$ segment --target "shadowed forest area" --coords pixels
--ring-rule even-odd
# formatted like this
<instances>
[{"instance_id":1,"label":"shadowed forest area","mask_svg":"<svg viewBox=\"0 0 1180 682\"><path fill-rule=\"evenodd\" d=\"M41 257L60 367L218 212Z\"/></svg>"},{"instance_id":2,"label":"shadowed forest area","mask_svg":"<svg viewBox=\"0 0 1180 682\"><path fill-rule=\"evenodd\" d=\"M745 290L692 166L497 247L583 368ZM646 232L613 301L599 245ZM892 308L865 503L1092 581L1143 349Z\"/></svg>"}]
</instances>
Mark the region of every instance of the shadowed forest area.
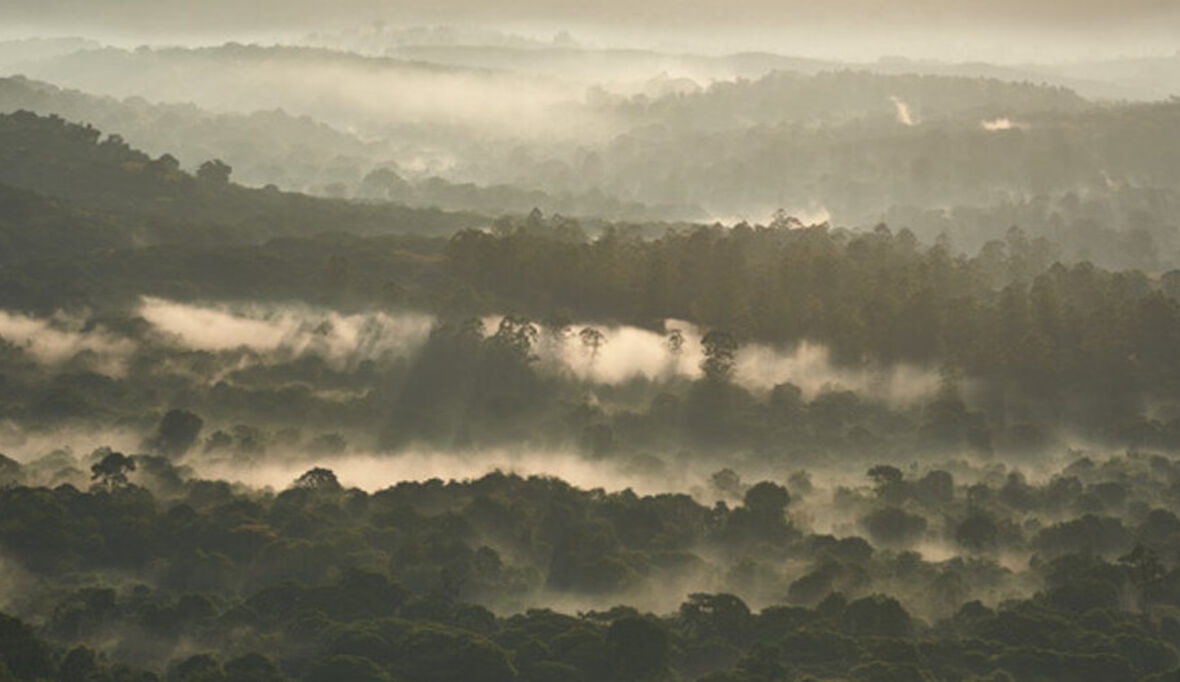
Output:
<instances>
[{"instance_id":1,"label":"shadowed forest area","mask_svg":"<svg viewBox=\"0 0 1180 682\"><path fill-rule=\"evenodd\" d=\"M286 25L276 39L248 38L190 15L192 34L130 41L93 16L93 39L34 30L0 42L0 682L1008 682L1180 680L1180 163L1180 58L1069 52L1071 59L836 57L817 50L685 49L653 29L648 44L602 28L542 35L516 26ZM38 24L21 2L7 11L17 32Z\"/></svg>"}]
</instances>

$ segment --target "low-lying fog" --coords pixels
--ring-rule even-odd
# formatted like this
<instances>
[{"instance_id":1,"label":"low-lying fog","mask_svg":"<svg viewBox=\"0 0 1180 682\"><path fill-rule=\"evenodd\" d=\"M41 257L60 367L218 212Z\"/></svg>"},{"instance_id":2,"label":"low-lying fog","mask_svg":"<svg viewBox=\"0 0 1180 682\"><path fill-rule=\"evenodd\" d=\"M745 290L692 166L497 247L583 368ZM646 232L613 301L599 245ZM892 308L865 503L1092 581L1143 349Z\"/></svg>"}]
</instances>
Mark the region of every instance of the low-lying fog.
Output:
<instances>
[{"instance_id":1,"label":"low-lying fog","mask_svg":"<svg viewBox=\"0 0 1180 682\"><path fill-rule=\"evenodd\" d=\"M630 490L641 495L688 494L700 504L740 506L750 485L766 479L786 485L792 495L788 515L798 530L842 537L866 534L864 516L876 507L875 483L864 473L878 462L869 455L805 461L738 451L706 457L661 447L596 457L577 447L530 443L443 445L417 441L379 450L354 428L318 432L295 416L260 428L239 422L250 414L230 406L224 421L208 413L199 439L172 462L184 475L242 485L244 490L280 492L313 467L331 468L342 485L374 492L404 481L473 480L494 472L556 478L583 489ZM292 383L311 383L312 390L330 394L347 375L406 365L420 352L439 322L431 315L408 311L347 313L304 305L214 302L192 303L146 298L121 316L58 315L42 319L10 312L0 313L0 356L9 367L24 364L54 384L64 377L107 377L169 388L179 400L197 390L215 391L249 379L311 368ZM668 319L662 332L629 326L574 324L562 330L540 327L532 350L541 374L581 387L592 405L603 395L602 409L618 409L632 383L685 386L701 376L701 331L686 323ZM776 385L791 381L807 400L838 387L855 391L862 399L901 407L930 400L940 387L939 373L921 367L846 367L834 362L823 345L802 342L791 349L744 343L735 354L733 381L762 396ZM13 418L0 420L0 452L22 463L27 482L56 486L67 482L83 489L90 484L89 468L109 451L144 453L171 398L161 394L144 419L72 420L29 426ZM692 592L731 591L758 607L781 600L783 587L809 570L807 565L782 565L753 584L725 558L701 549L702 566L673 579L640 582L626 594L581 596L541 589L492 606L509 613L534 605L569 610L609 607L620 600L658 612L670 612ZM906 456L894 462L911 482L938 468L950 474L959 488L981 481L998 488L1015 472L1034 486L1055 476L1080 453L1062 448L1027 457L956 452ZM971 593L991 604L1029 590L1028 554L1007 551L994 558L1007 577ZM927 561L942 562L962 555L948 521L931 520L928 528L904 547ZM167 497L167 486L146 465L131 478ZM919 594L898 594L917 614L940 616ZM485 335L496 329L501 318L484 319Z\"/></svg>"},{"instance_id":2,"label":"low-lying fog","mask_svg":"<svg viewBox=\"0 0 1180 682\"><path fill-rule=\"evenodd\" d=\"M45 366L56 367L75 360L87 360L98 373L119 377L136 352L147 346L235 355L237 369L248 363L277 364L303 356L317 356L338 370L355 369L360 362L390 363L413 354L424 343L436 321L432 315L415 312L377 312L350 314L310 306L227 303L189 304L145 296L132 314L148 324L139 338L121 334L83 316L61 314L45 319L0 310L0 337ZM668 319L664 333L628 326L575 323L560 331L540 326L535 351L539 366L552 373L593 384L620 384L634 379L663 380L674 378L696 379L702 375L701 331L690 323ZM867 397L890 402L914 402L930 396L938 389L940 378L936 371L910 365L845 367L834 364L824 345L804 341L789 349L762 344L741 344L735 358L735 382L754 392L767 392L779 383L794 383L808 399L825 390L850 390ZM602 333L601 340L592 345L580 333L590 328ZM483 321L485 334L494 331L501 318L491 317ZM674 348L670 343L669 334L680 336Z\"/></svg>"},{"instance_id":3,"label":"low-lying fog","mask_svg":"<svg viewBox=\"0 0 1180 682\"><path fill-rule=\"evenodd\" d=\"M722 501L732 507L743 505L743 493L755 482L768 479L786 485L791 492L790 521L800 531L844 537L865 535L864 514L873 507L873 483L865 474L873 461L849 461L804 471L785 463L775 466L763 462L734 460L721 472L716 462L680 459L673 452L639 458L594 459L573 451L542 450L520 447L449 451L413 446L391 453L345 452L331 455L313 454L299 448L273 448L262 459L196 450L177 462L182 472L198 478L228 481L255 491L281 492L312 467L329 467L343 485L373 492L407 481L468 481L496 472L556 478L578 488L652 495L687 493L706 507ZM703 562L693 570L641 581L624 592L586 596L543 588L487 605L506 614L529 608L551 608L571 612L609 608L621 601L658 613L671 613L692 593L734 592L756 609L780 602L786 585L813 569L808 562L788 562L752 583L726 557L704 547L697 549ZM131 452L141 443L142 434L115 430L93 433L60 431L32 437L0 422L0 448L23 459L34 483L53 485L68 483L84 489L90 478L84 472L107 451L87 452L96 442ZM1011 472L1019 472L1030 484L1040 484L1079 454L1064 452L1044 457L1035 465L1007 465L998 459L977 461L962 457L905 466L906 477L914 481L936 468L952 473L959 487L981 482L999 486ZM1027 552L1002 552L994 559L1006 574L996 584L975 586L970 594L991 605L1035 589ZM933 524L904 548L924 561L938 563L962 557L962 549L954 544L952 527ZM873 589L892 588L914 613L931 619L948 615L902 580L879 576ZM150 474L134 473L131 480L155 490L157 483Z\"/></svg>"},{"instance_id":4,"label":"low-lying fog","mask_svg":"<svg viewBox=\"0 0 1180 682\"><path fill-rule=\"evenodd\" d=\"M146 297L131 314L144 325L116 331L107 322L62 314L47 319L0 311L0 340L48 373L91 372L117 379L134 370L142 380L149 355L159 363L153 371L173 378L180 373L195 385L232 384L243 369L281 366L311 357L337 372L355 371L365 363L380 368L406 362L420 350L437 321L429 314L402 311L347 314L311 306L226 303L191 304ZM581 487L615 490L630 488L640 493L686 492L711 503L710 477L720 466L715 462L684 459L674 452L605 460L588 458L574 448L482 447L447 449L412 443L393 452L380 452L358 437L325 452L304 440L279 437L268 444L265 457L242 457L238 451L196 446L181 462L203 477L233 480L255 487L284 488L300 474L315 465L332 467L344 484L373 491L403 480L476 478L494 470L559 477ZM560 333L541 326L533 350L542 373L581 384L592 402L596 391L637 381L656 382L695 380L702 375L701 331L690 324L669 319L664 333L628 326L574 324ZM867 400L902 406L929 400L939 389L941 378L936 370L908 365L847 367L834 362L823 344L804 342L790 348L745 343L735 352L734 383L763 396L778 384L794 383L807 401L826 391L849 390ZM138 452L156 424L111 424L91 430L68 427L28 431L12 420L0 422L0 451L25 463L61 450L80 457L103 445L127 452ZM784 479L791 472L739 454L724 463L748 479L762 477ZM834 468L817 487L863 484L863 471ZM833 519L819 514L813 521L819 528L834 529ZM591 345L581 331L598 329L602 339ZM197 366L178 359L195 353L207 358ZM494 330L500 318L485 319L485 334ZM236 425L208 423L204 433ZM331 395L330 386L311 386ZM1046 471L1057 463L1045 460Z\"/></svg>"},{"instance_id":5,"label":"low-lying fog","mask_svg":"<svg viewBox=\"0 0 1180 682\"><path fill-rule=\"evenodd\" d=\"M145 297L130 315L139 325L119 324L75 314L40 318L0 311L0 341L50 376L81 372L140 381L155 374L172 383L180 377L194 387L231 384L251 368L277 368L311 358L336 372L348 373L362 367L392 367L416 355L437 322L430 314L403 311L347 314L304 305L266 305L255 303L185 303ZM475 478L494 470L557 476L579 486L614 490L630 488L642 493L687 492L708 497L703 486L719 466L678 461L674 452L608 461L587 459L573 448L537 450L528 446L445 450L412 444L393 453L375 451L363 437L350 436L348 443L327 454L302 440L277 440L268 444L265 457L242 457L232 451L195 447L182 462L201 476L239 481L254 487L283 488L304 471L317 464L330 466L345 484L375 491L399 481L433 478ZM664 333L630 326L573 324L560 332L541 326L533 350L542 374L580 384L592 402L596 390L625 386L629 382L691 381L702 377L701 331L690 324L669 319ZM794 383L807 401L824 391L852 390L865 399L903 405L929 399L940 387L938 372L910 365L845 367L834 363L825 346L807 341L788 349L761 344L741 344L735 355L734 382L761 396L779 384ZM138 452L156 424L130 423L28 430L10 419L0 423L0 451L25 463L61 450L81 456L103 445L127 452ZM750 464L744 475L786 475ZM235 423L208 423L204 433L235 428ZM591 345L582 330L597 329L602 337ZM485 319L485 333L493 332L500 318ZM332 396L333 386L310 387Z\"/></svg>"}]
</instances>

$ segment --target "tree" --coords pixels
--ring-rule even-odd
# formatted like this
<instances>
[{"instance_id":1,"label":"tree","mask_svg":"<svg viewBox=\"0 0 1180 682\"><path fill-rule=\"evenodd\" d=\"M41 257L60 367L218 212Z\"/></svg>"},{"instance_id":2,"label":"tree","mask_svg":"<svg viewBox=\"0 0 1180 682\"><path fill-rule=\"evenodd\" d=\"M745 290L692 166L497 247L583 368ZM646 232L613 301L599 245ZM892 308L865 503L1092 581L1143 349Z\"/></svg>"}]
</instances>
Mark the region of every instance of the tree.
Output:
<instances>
[{"instance_id":1,"label":"tree","mask_svg":"<svg viewBox=\"0 0 1180 682\"><path fill-rule=\"evenodd\" d=\"M0 486L11 485L20 483L24 478L21 464L5 455L0 454Z\"/></svg>"},{"instance_id":2,"label":"tree","mask_svg":"<svg viewBox=\"0 0 1180 682\"><path fill-rule=\"evenodd\" d=\"M701 639L716 637L729 641L740 642L747 633L752 619L748 606L739 598L730 594L714 594L694 593L679 607L679 618L683 628L694 637Z\"/></svg>"},{"instance_id":3,"label":"tree","mask_svg":"<svg viewBox=\"0 0 1180 682\"><path fill-rule=\"evenodd\" d=\"M918 481L916 488L920 498L928 504L935 507L947 504L952 501L954 493L954 480L951 474L942 470L933 470Z\"/></svg>"},{"instance_id":4,"label":"tree","mask_svg":"<svg viewBox=\"0 0 1180 682\"><path fill-rule=\"evenodd\" d=\"M97 481L97 485L110 492L128 485L128 472L135 471L136 465L133 459L121 453L108 450L106 455L97 463L91 466L91 480Z\"/></svg>"},{"instance_id":5,"label":"tree","mask_svg":"<svg viewBox=\"0 0 1180 682\"><path fill-rule=\"evenodd\" d=\"M781 662L781 650L776 646L761 642L757 642L752 645L747 652L737 664L737 669L746 675L752 680L785 680L790 678L788 670Z\"/></svg>"},{"instance_id":6,"label":"tree","mask_svg":"<svg viewBox=\"0 0 1180 682\"><path fill-rule=\"evenodd\" d=\"M904 479L903 473L898 468L888 465L876 465L866 473L875 483L875 492L879 499L891 505L901 505L912 495L911 486Z\"/></svg>"},{"instance_id":7,"label":"tree","mask_svg":"<svg viewBox=\"0 0 1180 682\"><path fill-rule=\"evenodd\" d=\"M227 682L285 682L286 676L282 674L272 660L258 653L250 653L228 661L224 666Z\"/></svg>"},{"instance_id":8,"label":"tree","mask_svg":"<svg viewBox=\"0 0 1180 682\"><path fill-rule=\"evenodd\" d=\"M856 600L848 604L843 616L843 623L846 630L857 636L908 637L912 631L912 622L909 615L896 599L880 595L876 595Z\"/></svg>"},{"instance_id":9,"label":"tree","mask_svg":"<svg viewBox=\"0 0 1180 682\"><path fill-rule=\"evenodd\" d=\"M181 409L173 409L166 413L161 422L154 442L157 449L171 457L178 457L186 453L196 441L203 426L203 420L194 413Z\"/></svg>"},{"instance_id":10,"label":"tree","mask_svg":"<svg viewBox=\"0 0 1180 682\"><path fill-rule=\"evenodd\" d=\"M508 350L525 360L530 362L534 360L531 351L539 336L539 332L535 324L526 317L509 315L502 318L496 332L487 340L494 346Z\"/></svg>"},{"instance_id":11,"label":"tree","mask_svg":"<svg viewBox=\"0 0 1180 682\"><path fill-rule=\"evenodd\" d=\"M724 468L712 474L711 479L712 485L720 492L727 495L735 497L743 495L744 486L741 481L740 475L730 468Z\"/></svg>"},{"instance_id":12,"label":"tree","mask_svg":"<svg viewBox=\"0 0 1180 682\"><path fill-rule=\"evenodd\" d=\"M607 641L611 649L612 664L619 681L658 679L668 672L669 642L667 634L662 626L653 620L636 616L627 616L616 620L609 627L607 633Z\"/></svg>"},{"instance_id":13,"label":"tree","mask_svg":"<svg viewBox=\"0 0 1180 682\"><path fill-rule=\"evenodd\" d=\"M176 175L180 172L180 164L178 159L172 155L165 153L157 159L148 163L147 167L160 176L166 178L172 177Z\"/></svg>"},{"instance_id":14,"label":"tree","mask_svg":"<svg viewBox=\"0 0 1180 682\"><path fill-rule=\"evenodd\" d=\"M304 679L308 682L342 682L346 679L350 682L390 682L390 676L370 659L356 656L342 655L334 655L313 664Z\"/></svg>"},{"instance_id":15,"label":"tree","mask_svg":"<svg viewBox=\"0 0 1180 682\"><path fill-rule=\"evenodd\" d=\"M789 383L775 385L771 392L769 404L771 414L777 423L788 423L796 420L803 414L804 406L802 391L796 384Z\"/></svg>"},{"instance_id":16,"label":"tree","mask_svg":"<svg viewBox=\"0 0 1180 682\"><path fill-rule=\"evenodd\" d=\"M582 329L579 333L579 337L583 347L588 353L592 362L597 359L599 353L606 340L605 336L600 330L589 326Z\"/></svg>"},{"instance_id":17,"label":"tree","mask_svg":"<svg viewBox=\"0 0 1180 682\"><path fill-rule=\"evenodd\" d=\"M860 520L860 524L868 533L874 543L889 546L903 546L913 543L925 533L928 524L924 517L911 514L897 507L888 507L873 512Z\"/></svg>"},{"instance_id":18,"label":"tree","mask_svg":"<svg viewBox=\"0 0 1180 682\"><path fill-rule=\"evenodd\" d=\"M189 657L171 666L167 675L167 682L224 682L224 677L221 667L215 658L208 654L197 654Z\"/></svg>"},{"instance_id":19,"label":"tree","mask_svg":"<svg viewBox=\"0 0 1180 682\"><path fill-rule=\"evenodd\" d=\"M790 501L790 496L786 488L769 481L762 481L749 489L746 493L744 499L744 506L754 514L763 517L781 520L785 510Z\"/></svg>"},{"instance_id":20,"label":"tree","mask_svg":"<svg viewBox=\"0 0 1180 682\"><path fill-rule=\"evenodd\" d=\"M311 490L315 491L334 492L342 490L342 487L333 471L329 469L320 467L315 467L298 477L293 484L293 488Z\"/></svg>"},{"instance_id":21,"label":"tree","mask_svg":"<svg viewBox=\"0 0 1180 682\"><path fill-rule=\"evenodd\" d=\"M1146 600L1150 597L1150 593L1166 574L1167 570L1161 561L1157 553L1141 544L1136 544L1131 552L1118 558L1118 562L1127 567L1132 583L1138 590L1143 599Z\"/></svg>"},{"instance_id":22,"label":"tree","mask_svg":"<svg viewBox=\"0 0 1180 682\"><path fill-rule=\"evenodd\" d=\"M49 648L34 635L32 628L15 618L0 613L0 664L7 666L8 671L19 680L32 680L50 677L52 668Z\"/></svg>"},{"instance_id":23,"label":"tree","mask_svg":"<svg viewBox=\"0 0 1180 682\"><path fill-rule=\"evenodd\" d=\"M889 465L878 465L868 469L867 476L875 482L879 487L887 484L900 482L903 478L903 473L896 467Z\"/></svg>"},{"instance_id":24,"label":"tree","mask_svg":"<svg viewBox=\"0 0 1180 682\"><path fill-rule=\"evenodd\" d=\"M910 663L899 663L880 661L872 661L857 666L849 671L849 678L855 682L930 682L931 678L923 673L918 667Z\"/></svg>"},{"instance_id":25,"label":"tree","mask_svg":"<svg viewBox=\"0 0 1180 682\"><path fill-rule=\"evenodd\" d=\"M701 364L701 368L704 372L706 379L715 382L729 382L733 372L738 345L734 336L727 331L714 330L707 333L701 341L705 357Z\"/></svg>"},{"instance_id":26,"label":"tree","mask_svg":"<svg viewBox=\"0 0 1180 682\"><path fill-rule=\"evenodd\" d=\"M197 171L196 176L200 181L218 185L224 185L229 183L230 176L233 168L219 159L212 159L201 164Z\"/></svg>"},{"instance_id":27,"label":"tree","mask_svg":"<svg viewBox=\"0 0 1180 682\"><path fill-rule=\"evenodd\" d=\"M999 528L990 515L980 513L971 515L958 525L955 531L956 542L961 546L974 551L982 551L996 548L999 535Z\"/></svg>"},{"instance_id":28,"label":"tree","mask_svg":"<svg viewBox=\"0 0 1180 682\"><path fill-rule=\"evenodd\" d=\"M100 682L105 679L110 679L104 673L104 666L98 656L88 647L80 645L71 649L67 654L59 667L58 678L61 682Z\"/></svg>"},{"instance_id":29,"label":"tree","mask_svg":"<svg viewBox=\"0 0 1180 682\"><path fill-rule=\"evenodd\" d=\"M412 186L397 173L394 169L384 167L371 170L362 180L360 190L365 197L374 199L395 200L403 200L409 197L413 190Z\"/></svg>"},{"instance_id":30,"label":"tree","mask_svg":"<svg viewBox=\"0 0 1180 682\"><path fill-rule=\"evenodd\" d=\"M673 328L667 332L665 339L665 345L670 354L677 359L681 355L685 341L683 332L677 328Z\"/></svg>"},{"instance_id":31,"label":"tree","mask_svg":"<svg viewBox=\"0 0 1180 682\"><path fill-rule=\"evenodd\" d=\"M482 682L511 682L518 677L505 652L489 640L460 631L434 626L412 627L400 640L400 650L406 653L398 659L393 670L401 679L419 682L450 682L454 680L478 680Z\"/></svg>"}]
</instances>

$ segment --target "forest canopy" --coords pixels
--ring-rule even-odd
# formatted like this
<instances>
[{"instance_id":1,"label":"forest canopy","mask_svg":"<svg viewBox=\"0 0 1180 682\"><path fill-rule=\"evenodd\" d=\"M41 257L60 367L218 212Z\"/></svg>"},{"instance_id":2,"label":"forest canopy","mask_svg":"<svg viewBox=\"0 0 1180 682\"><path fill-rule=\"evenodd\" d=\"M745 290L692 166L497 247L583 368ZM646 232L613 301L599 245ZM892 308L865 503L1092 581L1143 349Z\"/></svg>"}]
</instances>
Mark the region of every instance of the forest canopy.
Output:
<instances>
[{"instance_id":1,"label":"forest canopy","mask_svg":"<svg viewBox=\"0 0 1180 682\"><path fill-rule=\"evenodd\" d=\"M166 34L141 46L106 38L0 40L0 682L851 682L1154 681L1180 677L1180 213L1175 56L1101 57L1097 48L1062 63L846 57L672 48L651 29L640 47L618 34L532 33L520 27L409 27L379 22L274 39Z\"/></svg>"}]
</instances>

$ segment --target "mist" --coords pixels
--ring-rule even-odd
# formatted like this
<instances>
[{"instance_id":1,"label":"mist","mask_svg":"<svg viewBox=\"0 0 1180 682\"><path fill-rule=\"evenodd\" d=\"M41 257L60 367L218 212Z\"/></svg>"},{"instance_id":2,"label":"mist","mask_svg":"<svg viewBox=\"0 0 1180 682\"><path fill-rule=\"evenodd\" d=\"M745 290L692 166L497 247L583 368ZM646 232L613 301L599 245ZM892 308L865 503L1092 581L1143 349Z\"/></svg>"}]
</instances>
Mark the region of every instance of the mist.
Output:
<instances>
[{"instance_id":1,"label":"mist","mask_svg":"<svg viewBox=\"0 0 1180 682\"><path fill-rule=\"evenodd\" d=\"M99 328L84 328L85 320L64 315L51 318L36 318L0 310L0 339L34 358L37 362L51 366L58 366L81 355L96 357L100 371L113 375L119 375L124 371L123 362L133 350L134 343Z\"/></svg>"},{"instance_id":2,"label":"mist","mask_svg":"<svg viewBox=\"0 0 1180 682\"><path fill-rule=\"evenodd\" d=\"M558 104L575 101L581 92L559 82L524 78L508 73L471 69L446 69L426 64L303 49L263 48L231 44L224 47L190 51L165 48L125 51L113 48L80 52L25 66L24 74L70 87L118 97L141 96L164 102L190 102L217 112L283 109L297 115L308 115L346 130L369 132L399 125L476 126L483 132L514 135L555 133L552 117ZM182 84L171 77L179 60L188 75Z\"/></svg>"},{"instance_id":3,"label":"mist","mask_svg":"<svg viewBox=\"0 0 1180 682\"><path fill-rule=\"evenodd\" d=\"M563 29L592 34L599 40L616 44L653 43L666 49L705 44L714 50L731 49L737 43L765 50L791 44L800 52L848 53L861 48L887 53L922 50L955 54L962 58L1024 58L1032 48L1044 55L1046 46L1019 48L1026 40L1010 40L996 46L996 35L1040 36L1040 43L1058 43L1058 53L1092 55L1108 51L1174 47L1168 35L1178 20L1175 9L1151 0L1138 0L1115 9L1098 2L1034 5L976 0L949 8L922 1L882 4L863 0L819 7L803 2L749 3L736 10L719 2L699 3L690 8L659 2L625 6L612 3L587 8L567 3L514 2L491 7L466 0L438 3L401 3L395 6L376 0L355 0L328 8L312 3L256 3L247 10L218 3L196 9L176 3L99 3L82 8L63 2L35 5L25 0L7 3L3 15L10 32L89 30L103 35L144 37L162 34L195 38L222 35L259 37L355 26L376 22L407 25L457 24L498 29L548 37ZM889 31L863 31L865 17Z\"/></svg>"},{"instance_id":4,"label":"mist","mask_svg":"<svg viewBox=\"0 0 1180 682\"><path fill-rule=\"evenodd\" d=\"M278 361L304 355L317 355L336 367L351 368L364 361L380 361L413 352L425 339L434 320L427 314L403 313L343 314L333 311L294 305L279 307L251 304L194 306L146 297L136 312L156 330L182 347L208 351L227 351L246 348Z\"/></svg>"},{"instance_id":5,"label":"mist","mask_svg":"<svg viewBox=\"0 0 1180 682\"><path fill-rule=\"evenodd\" d=\"M453 682L701 682L967 680L1158 682L1180 676L1180 136L1180 10L1160 0L1041 2L998 0L604 2L313 0L183 3L172 0L10 0L0 4L0 679L24 682Z\"/></svg>"}]
</instances>

